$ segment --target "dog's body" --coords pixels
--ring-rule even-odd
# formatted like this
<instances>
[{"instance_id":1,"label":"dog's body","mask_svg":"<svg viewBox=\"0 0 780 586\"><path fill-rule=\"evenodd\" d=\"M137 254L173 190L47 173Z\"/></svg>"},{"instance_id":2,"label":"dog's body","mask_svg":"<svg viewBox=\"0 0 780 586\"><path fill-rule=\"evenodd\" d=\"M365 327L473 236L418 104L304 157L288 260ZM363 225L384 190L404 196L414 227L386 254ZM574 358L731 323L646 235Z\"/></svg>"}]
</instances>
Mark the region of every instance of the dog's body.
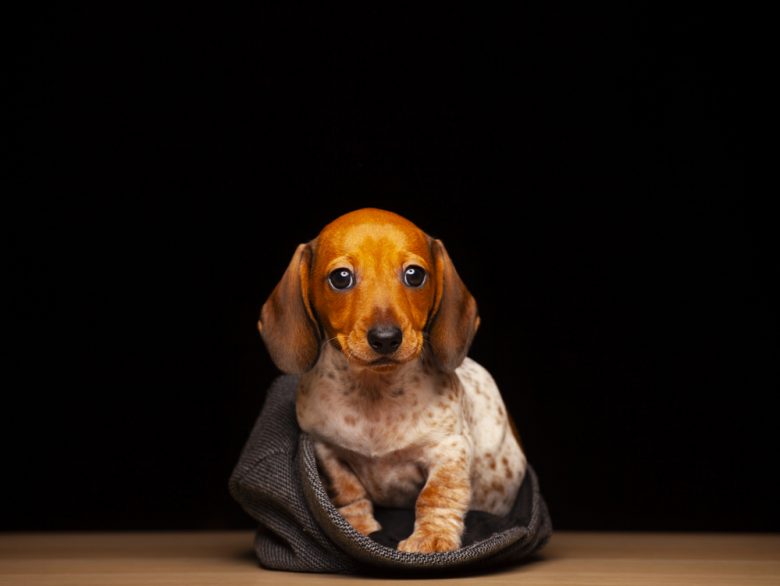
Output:
<instances>
[{"instance_id":1,"label":"dog's body","mask_svg":"<svg viewBox=\"0 0 780 586\"><path fill-rule=\"evenodd\" d=\"M402 551L433 552L459 548L466 510L473 509L501 515L509 512L524 477L526 461L495 383L486 370L465 355L479 322L475 302L459 278L443 246L401 217L378 210L359 210L338 219L326 227L314 242L299 246L287 272L262 310L260 328L273 359L282 370L302 373L296 403L299 425L315 439L318 460L328 479L332 502L359 532L368 534L380 528L373 516L373 505L416 508L415 530L410 537L398 544Z\"/></svg>"}]
</instances>

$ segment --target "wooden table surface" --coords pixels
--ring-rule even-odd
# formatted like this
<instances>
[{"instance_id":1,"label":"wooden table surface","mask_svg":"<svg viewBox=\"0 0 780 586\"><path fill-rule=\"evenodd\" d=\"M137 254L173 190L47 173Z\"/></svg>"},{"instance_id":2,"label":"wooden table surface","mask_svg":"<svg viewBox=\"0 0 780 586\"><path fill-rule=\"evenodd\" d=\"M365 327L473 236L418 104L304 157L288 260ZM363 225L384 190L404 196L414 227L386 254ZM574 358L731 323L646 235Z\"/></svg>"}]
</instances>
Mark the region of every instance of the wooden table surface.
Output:
<instances>
[{"instance_id":1,"label":"wooden table surface","mask_svg":"<svg viewBox=\"0 0 780 586\"><path fill-rule=\"evenodd\" d=\"M0 533L0 585L79 585L135 585L162 584L167 586L321 584L388 582L353 577L272 572L259 568L251 552L252 534L246 531L231 532L81 533ZM483 576L473 576L446 580L466 584L515 584L527 586L560 584L615 585L649 584L667 586L688 584L725 585L780 584L780 534L708 534L556 532L538 560L515 568ZM405 586L446 581L414 579L402 581Z\"/></svg>"}]
</instances>

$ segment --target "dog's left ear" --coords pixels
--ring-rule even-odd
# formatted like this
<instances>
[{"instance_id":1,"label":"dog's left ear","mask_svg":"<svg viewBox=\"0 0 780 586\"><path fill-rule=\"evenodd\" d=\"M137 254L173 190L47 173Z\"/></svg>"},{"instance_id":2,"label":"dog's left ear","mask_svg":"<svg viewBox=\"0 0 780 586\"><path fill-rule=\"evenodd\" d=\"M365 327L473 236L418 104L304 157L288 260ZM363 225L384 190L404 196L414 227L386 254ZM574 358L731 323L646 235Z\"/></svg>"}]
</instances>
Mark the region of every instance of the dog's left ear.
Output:
<instances>
[{"instance_id":1,"label":"dog's left ear","mask_svg":"<svg viewBox=\"0 0 780 586\"><path fill-rule=\"evenodd\" d=\"M480 323L476 302L460 278L442 242L436 239L431 241L431 248L434 259L436 289L429 332L430 346L434 359L443 370L450 372L456 369L464 360Z\"/></svg>"}]
</instances>

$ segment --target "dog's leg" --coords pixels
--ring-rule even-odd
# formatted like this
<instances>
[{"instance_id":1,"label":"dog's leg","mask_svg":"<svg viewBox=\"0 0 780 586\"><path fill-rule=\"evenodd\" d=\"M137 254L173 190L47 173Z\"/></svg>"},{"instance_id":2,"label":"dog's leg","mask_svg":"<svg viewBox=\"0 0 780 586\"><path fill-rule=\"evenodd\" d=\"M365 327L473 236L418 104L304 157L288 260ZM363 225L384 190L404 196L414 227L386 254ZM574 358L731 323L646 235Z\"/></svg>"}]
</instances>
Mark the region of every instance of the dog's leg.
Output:
<instances>
[{"instance_id":1,"label":"dog's leg","mask_svg":"<svg viewBox=\"0 0 780 586\"><path fill-rule=\"evenodd\" d=\"M399 551L429 553L454 550L459 548L464 527L464 518L471 499L470 470L465 449L452 457L443 459L431 469L426 483L417 499L414 531L407 539L400 542L398 547Z\"/></svg>"},{"instance_id":2,"label":"dog's leg","mask_svg":"<svg viewBox=\"0 0 780 586\"><path fill-rule=\"evenodd\" d=\"M315 447L318 460L329 482L329 495L334 505L339 511L356 530L365 536L382 528L373 515L373 506L365 489L353 472L336 455L331 448L317 441Z\"/></svg>"}]
</instances>

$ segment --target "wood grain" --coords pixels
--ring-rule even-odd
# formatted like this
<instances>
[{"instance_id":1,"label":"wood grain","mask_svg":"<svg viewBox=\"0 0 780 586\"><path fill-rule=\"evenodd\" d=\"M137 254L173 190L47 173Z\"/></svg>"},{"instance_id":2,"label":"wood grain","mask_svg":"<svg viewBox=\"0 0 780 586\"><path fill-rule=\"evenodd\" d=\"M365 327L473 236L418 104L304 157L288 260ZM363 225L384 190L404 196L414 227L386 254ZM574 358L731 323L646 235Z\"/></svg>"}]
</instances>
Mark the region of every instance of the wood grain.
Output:
<instances>
[{"instance_id":1,"label":"wood grain","mask_svg":"<svg viewBox=\"0 0 780 586\"><path fill-rule=\"evenodd\" d=\"M154 533L0 533L0 586L50 586L133 585L163 584L167 586L234 585L326 584L384 582L388 581L338 576L270 572L259 568L251 552L252 536L249 532L158 532ZM498 585L521 584L525 586L562 584L569 585L659 585L668 586L702 584L709 586L732 585L780 585L780 534L607 533L557 532L537 560L515 568L486 575L449 579L453 583ZM446 580L404 580L404 586L435 584Z\"/></svg>"}]
</instances>

